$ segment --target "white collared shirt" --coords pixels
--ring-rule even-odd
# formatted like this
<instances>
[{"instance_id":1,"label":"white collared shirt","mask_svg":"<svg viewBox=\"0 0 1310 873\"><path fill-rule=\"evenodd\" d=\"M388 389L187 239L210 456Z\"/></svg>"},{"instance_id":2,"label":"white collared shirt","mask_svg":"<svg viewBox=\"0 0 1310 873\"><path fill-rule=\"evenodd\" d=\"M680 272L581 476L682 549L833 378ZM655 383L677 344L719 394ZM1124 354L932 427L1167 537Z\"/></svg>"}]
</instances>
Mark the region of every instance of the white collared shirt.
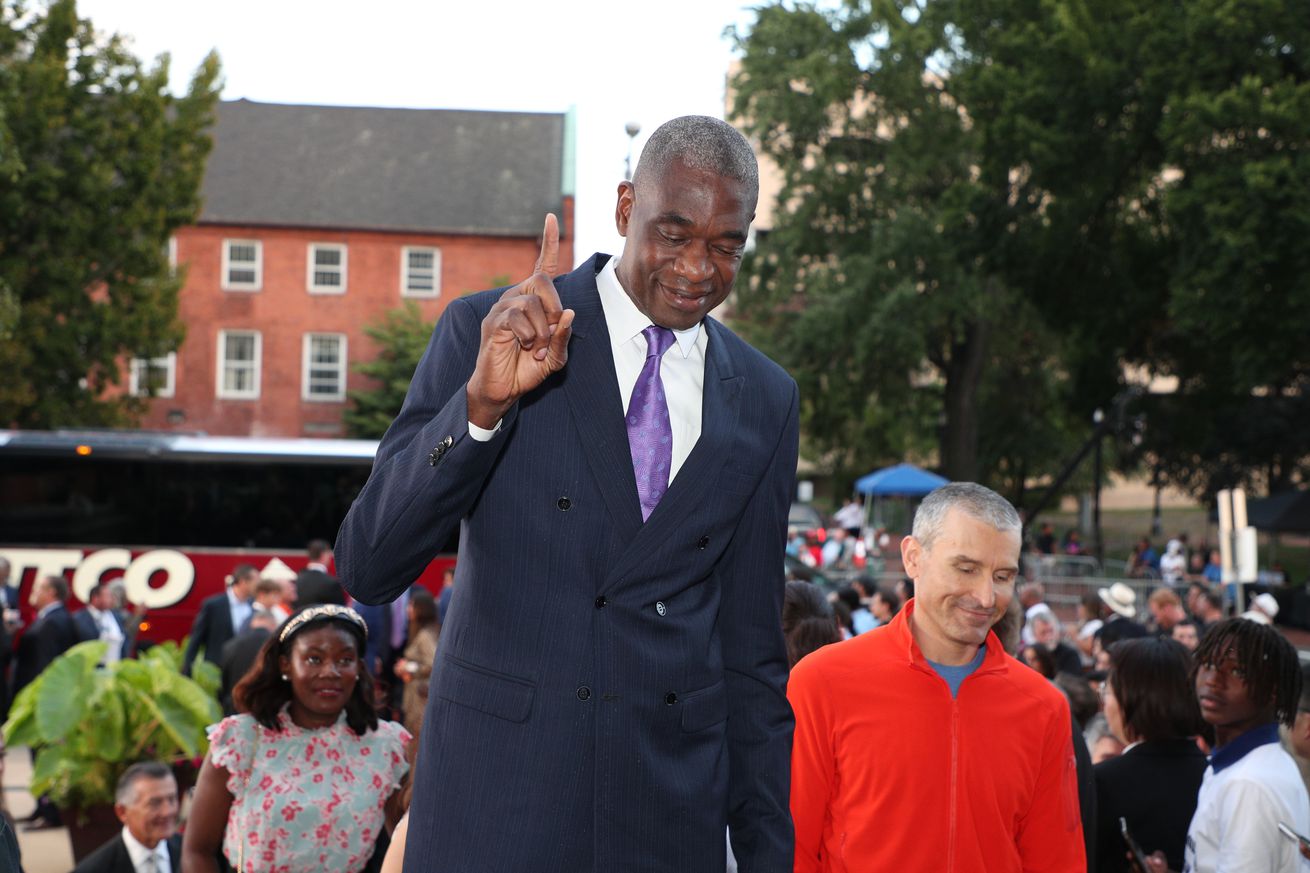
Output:
<instances>
[{"instance_id":1,"label":"white collared shirt","mask_svg":"<svg viewBox=\"0 0 1310 873\"><path fill-rule=\"evenodd\" d=\"M239 634L247 620L251 617L253 610L252 605L245 601L237 598L230 587L226 591L233 629L233 634Z\"/></svg>"},{"instance_id":2,"label":"white collared shirt","mask_svg":"<svg viewBox=\"0 0 1310 873\"><path fill-rule=\"evenodd\" d=\"M166 840L161 840L153 850L145 846L134 837L126 826L124 826L121 835L130 857L134 870L138 873L145 873L148 869L147 860L152 854L156 859L157 873L169 873L171 866L170 856Z\"/></svg>"},{"instance_id":3,"label":"white collared shirt","mask_svg":"<svg viewBox=\"0 0 1310 873\"><path fill-rule=\"evenodd\" d=\"M708 334L699 323L686 330L674 330L675 344L662 356L660 372L669 409L673 440L670 478L672 482L701 434L703 388ZM619 258L610 258L597 276L597 285L610 337L617 379L625 412L647 356L647 343L641 332L651 325L650 318L640 311L619 282L616 272Z\"/></svg>"},{"instance_id":4,"label":"white collared shirt","mask_svg":"<svg viewBox=\"0 0 1310 873\"><path fill-rule=\"evenodd\" d=\"M704 372L708 335L701 322L687 330L673 331L676 342L662 357L660 372L669 409L673 438L670 483L674 478L698 441L702 426ZM597 286L609 333L618 384L625 414L638 377L645 363L647 347L642 331L651 324L649 318L640 311L619 282L616 271L619 259L613 256L597 274ZM469 433L475 440L489 441L500 428L499 421L489 430L468 422Z\"/></svg>"},{"instance_id":5,"label":"white collared shirt","mask_svg":"<svg viewBox=\"0 0 1310 873\"><path fill-rule=\"evenodd\" d=\"M86 609L94 621L98 630L98 639L108 644L104 664L109 665L121 659L124 634L117 621L110 613L99 610L87 604Z\"/></svg>"}]
</instances>

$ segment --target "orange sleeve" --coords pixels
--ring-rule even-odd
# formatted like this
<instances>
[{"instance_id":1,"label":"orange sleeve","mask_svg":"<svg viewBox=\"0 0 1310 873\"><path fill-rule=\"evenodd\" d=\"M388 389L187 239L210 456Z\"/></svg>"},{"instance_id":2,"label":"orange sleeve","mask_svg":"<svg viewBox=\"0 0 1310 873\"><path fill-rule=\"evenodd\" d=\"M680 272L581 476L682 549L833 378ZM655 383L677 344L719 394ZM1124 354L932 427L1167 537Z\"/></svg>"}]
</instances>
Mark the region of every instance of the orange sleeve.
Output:
<instances>
[{"instance_id":1,"label":"orange sleeve","mask_svg":"<svg viewBox=\"0 0 1310 873\"><path fill-rule=\"evenodd\" d=\"M813 658L803 659L794 669L789 679L788 696L795 716L795 726L792 750L790 806L795 832L794 873L818 873L822 868L820 855L825 827L828 817L835 763L832 749L831 698L827 685Z\"/></svg>"},{"instance_id":2,"label":"orange sleeve","mask_svg":"<svg viewBox=\"0 0 1310 873\"><path fill-rule=\"evenodd\" d=\"M1087 863L1081 821L1075 757L1073 752L1071 715L1068 706L1061 700L1048 722L1036 788L1029 810L1020 826L1018 848L1024 873L1086 873Z\"/></svg>"}]
</instances>

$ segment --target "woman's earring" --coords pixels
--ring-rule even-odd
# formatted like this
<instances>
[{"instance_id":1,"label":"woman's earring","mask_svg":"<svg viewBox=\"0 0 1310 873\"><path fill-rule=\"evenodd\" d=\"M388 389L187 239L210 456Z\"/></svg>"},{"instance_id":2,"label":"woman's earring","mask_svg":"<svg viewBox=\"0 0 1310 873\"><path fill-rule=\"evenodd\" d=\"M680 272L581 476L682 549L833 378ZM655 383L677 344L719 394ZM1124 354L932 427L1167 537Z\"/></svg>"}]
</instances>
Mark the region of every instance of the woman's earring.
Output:
<instances>
[{"instance_id":1,"label":"woman's earring","mask_svg":"<svg viewBox=\"0 0 1310 873\"><path fill-rule=\"evenodd\" d=\"M288 675L284 673L282 675L281 673L281 678L285 683L285 681L289 681L288 679Z\"/></svg>"}]
</instances>

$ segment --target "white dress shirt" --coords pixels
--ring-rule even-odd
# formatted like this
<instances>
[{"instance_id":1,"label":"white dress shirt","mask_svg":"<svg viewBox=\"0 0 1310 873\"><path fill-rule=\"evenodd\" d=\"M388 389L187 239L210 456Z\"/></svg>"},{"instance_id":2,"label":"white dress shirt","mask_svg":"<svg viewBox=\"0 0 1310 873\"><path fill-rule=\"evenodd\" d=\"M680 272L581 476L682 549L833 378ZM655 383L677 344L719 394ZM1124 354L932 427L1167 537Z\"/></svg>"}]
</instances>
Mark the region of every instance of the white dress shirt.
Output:
<instances>
[{"instance_id":1,"label":"white dress shirt","mask_svg":"<svg viewBox=\"0 0 1310 873\"><path fill-rule=\"evenodd\" d=\"M239 634L253 612L253 606L248 602L237 598L229 587L226 591L234 635Z\"/></svg>"},{"instance_id":2,"label":"white dress shirt","mask_svg":"<svg viewBox=\"0 0 1310 873\"><path fill-rule=\"evenodd\" d=\"M103 663L107 666L121 659L124 638L124 634L114 616L106 611L101 611L89 605L86 608L99 630L98 638L108 644L105 658Z\"/></svg>"},{"instance_id":3,"label":"white dress shirt","mask_svg":"<svg viewBox=\"0 0 1310 873\"><path fill-rule=\"evenodd\" d=\"M166 840L161 840L153 850L146 847L135 838L126 826L124 826L121 835L136 873L170 873L171 869L170 856ZM156 859L154 869L149 864L149 860L152 856Z\"/></svg>"},{"instance_id":4,"label":"white dress shirt","mask_svg":"<svg viewBox=\"0 0 1310 873\"><path fill-rule=\"evenodd\" d=\"M676 342L662 357L660 372L669 409L672 435L671 483L700 437L702 423L704 374L708 334L699 323L688 330L673 330ZM642 331L652 323L638 308L621 285L616 272L619 259L615 257L609 260L597 275L597 286L609 333L623 409L625 414L638 377L645 363L647 346ZM487 430L469 422L469 433L476 440L487 442L500 428L499 420L493 428Z\"/></svg>"},{"instance_id":5,"label":"white dress shirt","mask_svg":"<svg viewBox=\"0 0 1310 873\"><path fill-rule=\"evenodd\" d=\"M702 404L707 333L699 322L688 330L673 330L676 341L662 356L660 372L669 409L672 432L672 457L670 469L671 483L700 436L702 420ZM611 258L597 276L597 285L609 333L623 409L625 414L636 382L644 366L647 354L647 344L642 331L651 325L650 318L640 311L619 282L616 271L619 258Z\"/></svg>"}]
</instances>

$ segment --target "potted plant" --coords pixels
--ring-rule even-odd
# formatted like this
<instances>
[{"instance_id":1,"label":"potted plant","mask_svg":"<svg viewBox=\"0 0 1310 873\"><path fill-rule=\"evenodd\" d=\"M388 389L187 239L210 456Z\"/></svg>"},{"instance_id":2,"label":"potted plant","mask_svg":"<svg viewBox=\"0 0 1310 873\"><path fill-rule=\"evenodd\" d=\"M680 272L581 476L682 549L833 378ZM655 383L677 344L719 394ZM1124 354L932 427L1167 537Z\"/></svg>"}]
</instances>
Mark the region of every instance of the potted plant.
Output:
<instances>
[{"instance_id":1,"label":"potted plant","mask_svg":"<svg viewBox=\"0 0 1310 873\"><path fill-rule=\"evenodd\" d=\"M16 696L3 730L7 744L32 746L36 753L30 790L33 795L46 794L66 815L76 861L113 836L120 827L112 811L117 780L127 767L138 761L159 760L179 768L193 765L207 750L206 727L222 718L216 695L219 679L217 667L198 659L191 678L181 675L181 648L172 642L151 647L136 659L125 659L100 668L107 644L93 640L71 647Z\"/></svg>"}]
</instances>

